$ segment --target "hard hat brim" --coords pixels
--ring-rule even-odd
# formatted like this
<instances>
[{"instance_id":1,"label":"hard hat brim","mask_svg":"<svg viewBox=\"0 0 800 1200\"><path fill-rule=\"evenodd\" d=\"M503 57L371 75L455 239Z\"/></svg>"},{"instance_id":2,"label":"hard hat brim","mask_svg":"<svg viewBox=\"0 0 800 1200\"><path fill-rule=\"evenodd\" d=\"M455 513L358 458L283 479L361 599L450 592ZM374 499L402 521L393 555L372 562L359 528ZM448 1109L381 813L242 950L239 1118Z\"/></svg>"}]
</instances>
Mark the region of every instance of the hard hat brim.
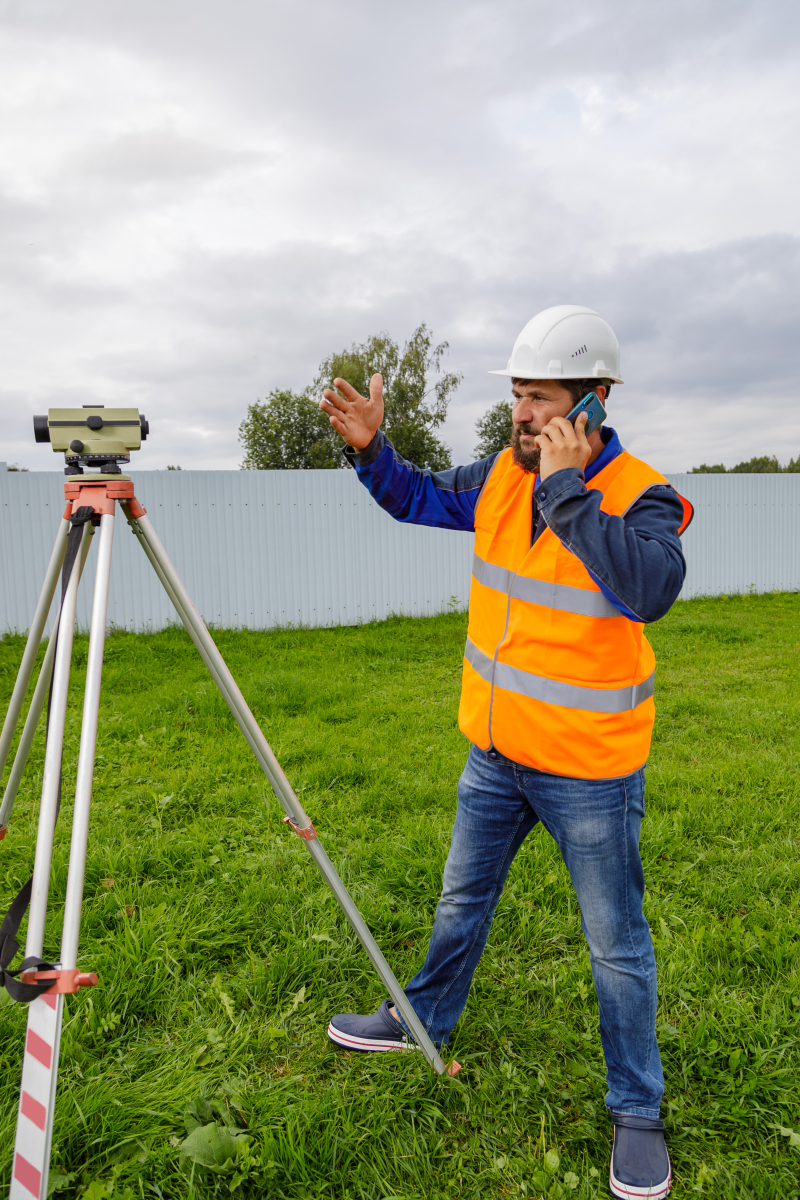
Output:
<instances>
[{"instance_id":1,"label":"hard hat brim","mask_svg":"<svg viewBox=\"0 0 800 1200\"><path fill-rule=\"evenodd\" d=\"M540 374L532 376L507 369L489 371L488 374L524 379L538 379L551 380L557 382L564 379L587 379L596 378L599 380L604 379L608 379L617 384L624 384L622 379L607 372L602 375L595 376L587 373L563 374L549 376Z\"/></svg>"}]
</instances>

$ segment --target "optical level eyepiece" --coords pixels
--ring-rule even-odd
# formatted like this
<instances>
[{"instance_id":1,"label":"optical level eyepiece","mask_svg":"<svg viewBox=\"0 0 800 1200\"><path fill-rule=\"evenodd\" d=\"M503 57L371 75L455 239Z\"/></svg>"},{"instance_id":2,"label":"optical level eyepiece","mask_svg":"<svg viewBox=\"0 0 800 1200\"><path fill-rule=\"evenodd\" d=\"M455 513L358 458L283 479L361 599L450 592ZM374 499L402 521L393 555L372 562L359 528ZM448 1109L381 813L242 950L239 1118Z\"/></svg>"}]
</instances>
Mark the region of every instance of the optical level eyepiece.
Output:
<instances>
[{"instance_id":1,"label":"optical level eyepiece","mask_svg":"<svg viewBox=\"0 0 800 1200\"><path fill-rule=\"evenodd\" d=\"M48 424L48 417L45 415L34 415L33 420L35 441L38 443L50 443L50 436Z\"/></svg>"}]
</instances>

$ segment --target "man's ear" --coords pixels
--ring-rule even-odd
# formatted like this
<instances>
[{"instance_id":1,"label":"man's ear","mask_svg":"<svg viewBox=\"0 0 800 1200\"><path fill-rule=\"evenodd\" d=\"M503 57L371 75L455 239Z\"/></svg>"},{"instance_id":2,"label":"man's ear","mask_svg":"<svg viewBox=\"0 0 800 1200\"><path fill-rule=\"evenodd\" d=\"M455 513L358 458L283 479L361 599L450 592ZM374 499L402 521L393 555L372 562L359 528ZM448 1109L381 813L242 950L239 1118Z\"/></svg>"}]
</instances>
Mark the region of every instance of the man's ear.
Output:
<instances>
[{"instance_id":1,"label":"man's ear","mask_svg":"<svg viewBox=\"0 0 800 1200\"><path fill-rule=\"evenodd\" d=\"M599 385L594 389L600 401L604 404L606 399L608 390L605 385Z\"/></svg>"}]
</instances>

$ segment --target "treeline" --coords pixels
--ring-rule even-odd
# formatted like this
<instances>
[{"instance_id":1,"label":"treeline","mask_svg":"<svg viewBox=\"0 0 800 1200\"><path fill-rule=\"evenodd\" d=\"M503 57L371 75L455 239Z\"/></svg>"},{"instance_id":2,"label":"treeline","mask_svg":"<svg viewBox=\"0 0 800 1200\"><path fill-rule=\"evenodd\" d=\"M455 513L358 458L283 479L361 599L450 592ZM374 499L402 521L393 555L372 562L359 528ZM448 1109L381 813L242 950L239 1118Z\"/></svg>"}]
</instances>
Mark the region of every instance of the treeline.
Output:
<instances>
[{"instance_id":1,"label":"treeline","mask_svg":"<svg viewBox=\"0 0 800 1200\"><path fill-rule=\"evenodd\" d=\"M321 363L315 380L300 392L276 389L265 400L250 405L238 434L246 453L241 469L331 469L347 467L342 440L318 405L324 388L332 386L334 378L343 378L361 394L367 396L370 377L376 373L382 374L385 411L382 427L399 454L423 467L438 471L453 466L449 448L436 436L435 430L445 421L448 405L462 377L454 372L440 374L441 361L449 346L446 341L434 346L432 335L423 322L402 349L384 332L332 355Z\"/></svg>"},{"instance_id":2,"label":"treeline","mask_svg":"<svg viewBox=\"0 0 800 1200\"><path fill-rule=\"evenodd\" d=\"M446 419L448 406L463 376L441 371L441 362L449 347L446 341L436 344L426 324L422 322L402 348L385 331L331 355L320 364L315 379L300 391L276 388L263 400L250 405L238 431L245 453L241 469L334 469L347 467L342 440L318 405L323 391L338 377L347 380L361 395L367 395L370 376L378 372L383 376L385 413L382 428L400 455L426 469L442 470L452 466L451 451L435 433ZM513 430L511 400L496 401L476 422L477 444L472 452L478 460L507 447ZM775 456L757 456L728 468L723 464L702 464L691 469L692 474L751 473L800 473L800 454L783 467Z\"/></svg>"},{"instance_id":3,"label":"treeline","mask_svg":"<svg viewBox=\"0 0 800 1200\"><path fill-rule=\"evenodd\" d=\"M689 473L702 474L733 473L800 473L800 453L796 458L792 459L786 466L782 466L776 456L758 456L746 461L741 462L729 469L722 464L710 465L705 463L691 469Z\"/></svg>"}]
</instances>

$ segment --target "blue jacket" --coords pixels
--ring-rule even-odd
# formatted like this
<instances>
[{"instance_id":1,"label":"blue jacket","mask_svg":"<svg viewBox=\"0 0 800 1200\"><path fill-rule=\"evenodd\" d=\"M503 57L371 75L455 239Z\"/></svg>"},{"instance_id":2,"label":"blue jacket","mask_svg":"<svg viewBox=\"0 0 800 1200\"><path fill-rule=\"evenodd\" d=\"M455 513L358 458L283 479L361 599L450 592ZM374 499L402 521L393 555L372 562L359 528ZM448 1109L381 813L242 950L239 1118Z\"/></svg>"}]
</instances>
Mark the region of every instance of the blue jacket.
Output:
<instances>
[{"instance_id":1,"label":"blue jacket","mask_svg":"<svg viewBox=\"0 0 800 1200\"><path fill-rule=\"evenodd\" d=\"M678 532L683 519L683 505L674 490L667 485L653 486L621 517L607 515L600 510L601 492L584 486L623 450L616 432L606 427L600 430L605 448L584 472L572 467L553 473L544 482L537 476L532 499L531 544L548 527L582 562L609 601L633 622L652 623L665 615L681 591L686 569ZM401 457L380 430L361 453L345 447L344 453L377 503L399 521L465 531L474 531L474 511L483 485L497 454L465 466L439 472L421 469Z\"/></svg>"}]
</instances>

